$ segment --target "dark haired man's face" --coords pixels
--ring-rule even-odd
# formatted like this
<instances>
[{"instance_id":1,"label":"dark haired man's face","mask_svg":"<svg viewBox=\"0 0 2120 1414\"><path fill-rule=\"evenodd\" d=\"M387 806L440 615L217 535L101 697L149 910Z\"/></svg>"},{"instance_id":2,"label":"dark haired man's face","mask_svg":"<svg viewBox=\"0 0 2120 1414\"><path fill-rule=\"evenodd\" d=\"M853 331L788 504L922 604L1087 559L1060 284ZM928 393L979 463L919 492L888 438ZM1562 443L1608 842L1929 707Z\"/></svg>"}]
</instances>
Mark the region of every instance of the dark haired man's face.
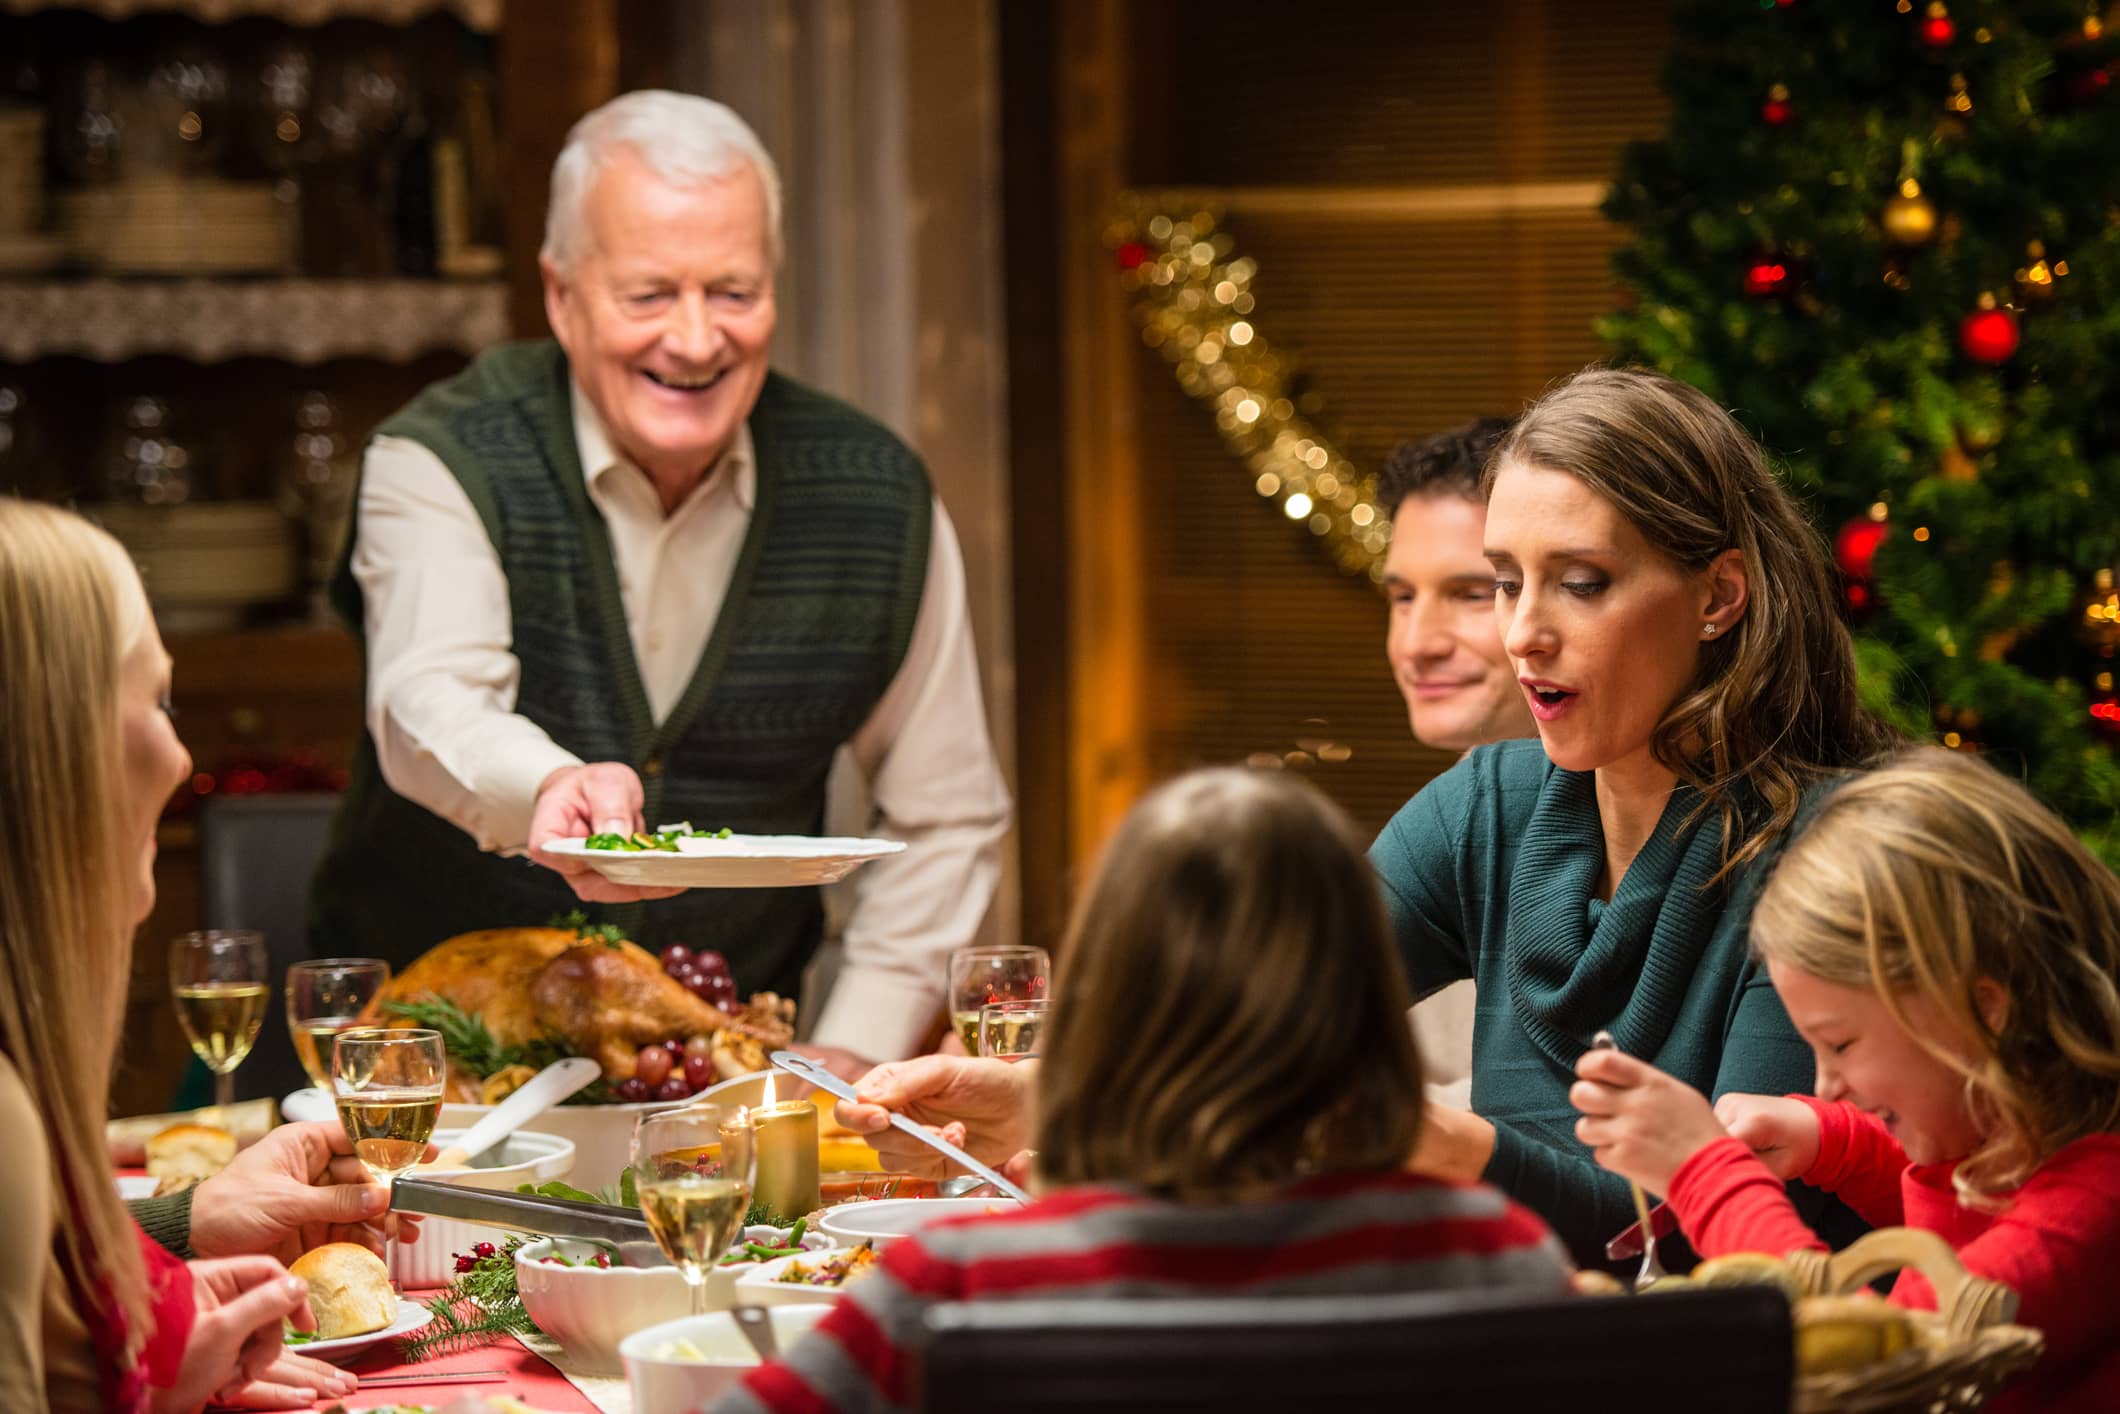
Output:
<instances>
[{"instance_id":1,"label":"dark haired man's face","mask_svg":"<svg viewBox=\"0 0 2120 1414\"><path fill-rule=\"evenodd\" d=\"M1495 622L1494 569L1484 556L1486 508L1480 502L1448 493L1408 497L1395 512L1384 581L1390 608L1386 655L1407 705L1412 732L1423 743L1440 749L1463 750L1492 741L1534 735L1535 728Z\"/></svg>"}]
</instances>

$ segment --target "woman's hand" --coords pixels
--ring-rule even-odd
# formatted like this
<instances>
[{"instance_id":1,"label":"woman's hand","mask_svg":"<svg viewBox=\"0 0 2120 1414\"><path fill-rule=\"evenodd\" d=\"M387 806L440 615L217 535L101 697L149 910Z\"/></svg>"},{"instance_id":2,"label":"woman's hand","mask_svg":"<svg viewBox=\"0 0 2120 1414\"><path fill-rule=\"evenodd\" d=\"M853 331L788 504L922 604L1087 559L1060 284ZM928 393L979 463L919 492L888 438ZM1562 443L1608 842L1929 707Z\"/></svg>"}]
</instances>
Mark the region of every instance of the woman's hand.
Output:
<instances>
[{"instance_id":1,"label":"woman's hand","mask_svg":"<svg viewBox=\"0 0 2120 1414\"><path fill-rule=\"evenodd\" d=\"M946 1168L941 1155L889 1125L892 1111L929 1127L990 1165L1007 1160L1028 1146L1036 1061L1013 1063L992 1059L932 1055L875 1066L856 1083L858 1102L841 1101L834 1112L842 1125L868 1139L888 1170L940 1177Z\"/></svg>"},{"instance_id":2,"label":"woman's hand","mask_svg":"<svg viewBox=\"0 0 2120 1414\"><path fill-rule=\"evenodd\" d=\"M1714 1115L1729 1134L1743 1142L1779 1179L1797 1179L1816 1162L1822 1137L1817 1112L1799 1100L1733 1092L1715 1102Z\"/></svg>"},{"instance_id":3,"label":"woman's hand","mask_svg":"<svg viewBox=\"0 0 2120 1414\"><path fill-rule=\"evenodd\" d=\"M337 1241L356 1242L381 1255L389 1194L355 1157L342 1127L334 1122L284 1124L241 1153L220 1173L199 1184L192 1199L190 1243L200 1258L263 1254L288 1262L317 1245ZM417 1240L417 1221L400 1220L400 1241Z\"/></svg>"},{"instance_id":4,"label":"woman's hand","mask_svg":"<svg viewBox=\"0 0 2120 1414\"><path fill-rule=\"evenodd\" d=\"M1612 1050L1588 1050L1576 1064L1577 1081L1568 1092L1571 1103L1583 1114L1574 1127L1578 1139L1592 1149L1599 1164L1658 1194L1667 1195L1677 1170L1698 1150L1726 1133L1703 1094L1641 1061Z\"/></svg>"},{"instance_id":5,"label":"woman's hand","mask_svg":"<svg viewBox=\"0 0 2120 1414\"><path fill-rule=\"evenodd\" d=\"M357 1386L351 1377L314 1361L291 1362L283 1347L283 1321L292 1320L300 1330L315 1329L306 1285L269 1256L246 1256L186 1263L193 1285L194 1315L177 1378L170 1387L151 1391L154 1410L191 1413L212 1400L227 1400L272 1375L272 1384L283 1386L286 1394L312 1404L319 1395L349 1393Z\"/></svg>"}]
</instances>

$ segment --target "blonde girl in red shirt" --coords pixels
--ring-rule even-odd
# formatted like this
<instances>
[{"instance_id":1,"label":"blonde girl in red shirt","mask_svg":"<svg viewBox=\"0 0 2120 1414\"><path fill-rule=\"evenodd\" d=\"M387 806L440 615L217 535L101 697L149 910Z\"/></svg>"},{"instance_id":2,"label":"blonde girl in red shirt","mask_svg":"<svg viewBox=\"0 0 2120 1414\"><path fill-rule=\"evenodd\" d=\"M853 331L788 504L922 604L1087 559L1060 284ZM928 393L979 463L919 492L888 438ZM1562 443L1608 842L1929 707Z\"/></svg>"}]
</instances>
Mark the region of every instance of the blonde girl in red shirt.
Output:
<instances>
[{"instance_id":1,"label":"blonde girl in red shirt","mask_svg":"<svg viewBox=\"0 0 2120 1414\"><path fill-rule=\"evenodd\" d=\"M2049 811L1994 769L1959 753L1920 747L1839 788L1783 857L1756 908L1750 935L1790 1016L1816 1055L1816 1097L1728 1095L1712 1108L1698 1092L1633 1059L1600 1050L1584 1053L1570 1097L1582 1114L1576 1131L1604 1166L1665 1195L1701 1255L1823 1247L1787 1201L1782 1181L1794 1177L1837 1194L1872 1224L1924 1227L1950 1240L1968 1270L2018 1292L2020 1322L2045 1331L2047 1352L1991 1409L2120 1409L2120 1305L2108 1295L2120 1248L2120 881ZM1891 1293L1900 1305L1933 1308L1929 1283L1907 1272Z\"/></svg>"}]
</instances>

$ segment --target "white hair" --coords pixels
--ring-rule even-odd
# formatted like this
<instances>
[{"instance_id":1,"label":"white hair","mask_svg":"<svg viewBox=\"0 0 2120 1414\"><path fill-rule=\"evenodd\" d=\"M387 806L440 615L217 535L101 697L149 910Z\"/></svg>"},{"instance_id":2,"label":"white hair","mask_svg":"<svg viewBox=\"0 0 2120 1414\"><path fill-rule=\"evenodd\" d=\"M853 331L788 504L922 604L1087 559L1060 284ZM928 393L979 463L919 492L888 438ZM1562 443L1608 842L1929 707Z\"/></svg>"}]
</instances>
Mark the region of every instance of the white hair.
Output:
<instances>
[{"instance_id":1,"label":"white hair","mask_svg":"<svg viewBox=\"0 0 2120 1414\"><path fill-rule=\"evenodd\" d=\"M763 186L769 259L777 268L782 252L780 185L776 167L754 131L730 107L706 98L664 90L642 90L620 95L576 121L553 167L542 255L564 271L572 265L587 244L582 213L596 178L620 148L631 148L658 178L669 185L695 187L729 175L740 163L749 163Z\"/></svg>"}]
</instances>

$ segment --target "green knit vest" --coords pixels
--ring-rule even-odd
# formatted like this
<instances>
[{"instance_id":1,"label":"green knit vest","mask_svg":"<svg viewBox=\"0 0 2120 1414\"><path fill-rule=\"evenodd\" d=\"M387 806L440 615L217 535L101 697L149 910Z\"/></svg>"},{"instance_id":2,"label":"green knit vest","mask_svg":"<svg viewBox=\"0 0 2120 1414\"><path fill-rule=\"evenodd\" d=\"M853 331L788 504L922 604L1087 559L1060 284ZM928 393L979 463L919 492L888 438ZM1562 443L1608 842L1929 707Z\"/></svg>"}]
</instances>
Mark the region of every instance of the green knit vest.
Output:
<instances>
[{"instance_id":1,"label":"green knit vest","mask_svg":"<svg viewBox=\"0 0 2120 1414\"><path fill-rule=\"evenodd\" d=\"M460 482L480 516L508 580L514 652L522 667L516 710L584 761L626 761L642 774L648 825L675 820L757 834L819 834L827 775L835 753L869 715L903 662L924 589L931 518L931 489L920 459L884 428L844 404L772 374L749 420L757 467L755 508L721 610L690 683L664 723L654 723L626 624L607 530L587 491L570 410L568 362L553 342L492 349L458 376L428 388L378 430L429 447ZM559 875L524 860L483 853L463 830L393 792L382 779L372 738L364 734L330 846L311 892L311 948L321 955L370 955L401 965L439 940L473 929L540 924L579 906L595 921L616 922L651 951L673 942L724 952L741 987L793 993L822 932L822 905L817 888L693 890L670 899L616 908L581 905ZM365 622L348 543L334 586L334 601L358 636Z\"/></svg>"}]
</instances>

